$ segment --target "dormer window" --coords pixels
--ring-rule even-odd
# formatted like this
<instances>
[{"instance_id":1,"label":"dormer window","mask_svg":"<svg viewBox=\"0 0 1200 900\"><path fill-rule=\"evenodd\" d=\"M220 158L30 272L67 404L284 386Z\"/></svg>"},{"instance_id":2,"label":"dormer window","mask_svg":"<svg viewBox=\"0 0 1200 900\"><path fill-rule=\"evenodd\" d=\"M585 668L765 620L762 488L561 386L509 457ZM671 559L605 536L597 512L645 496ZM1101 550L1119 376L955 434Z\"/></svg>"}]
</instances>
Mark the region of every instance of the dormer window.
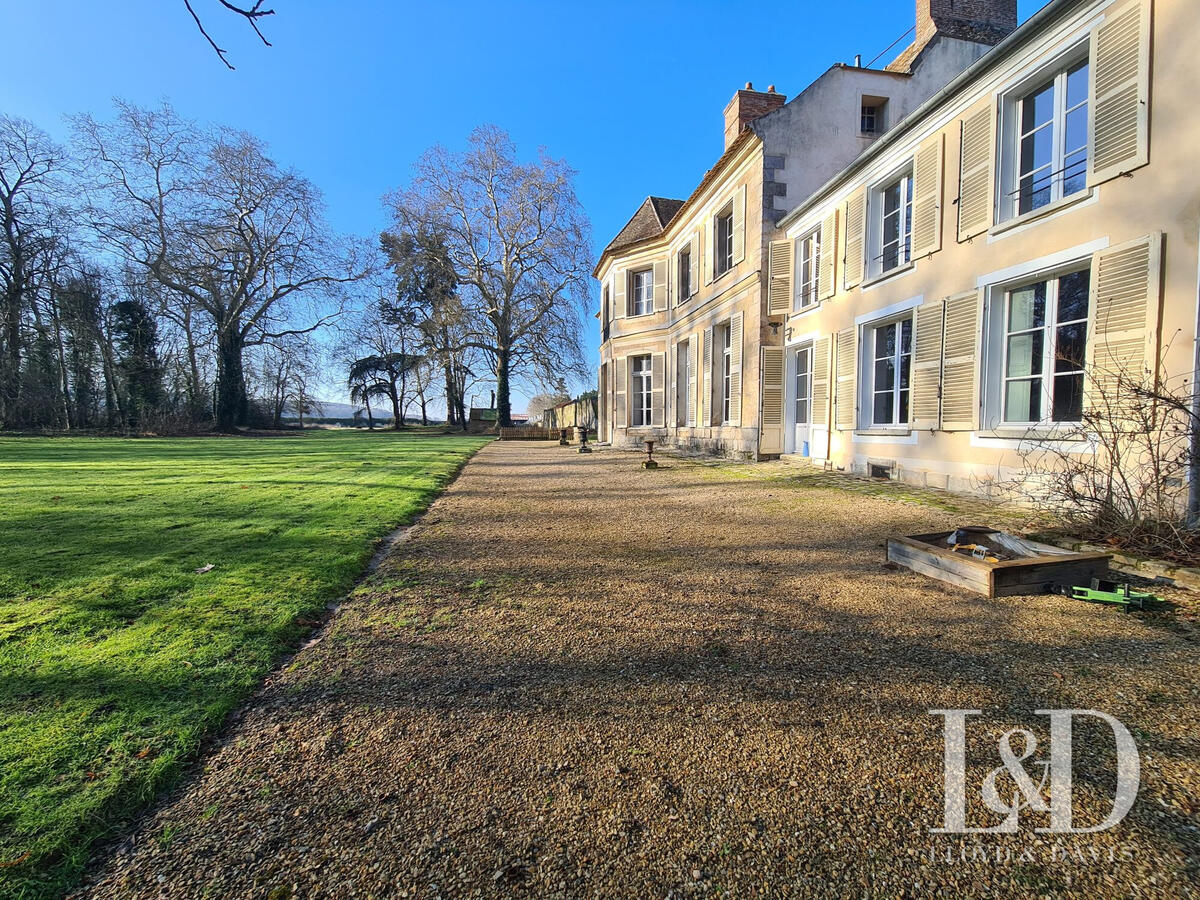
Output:
<instances>
[{"instance_id":1,"label":"dormer window","mask_svg":"<svg viewBox=\"0 0 1200 900\"><path fill-rule=\"evenodd\" d=\"M886 122L887 98L874 96L864 96L861 101L860 114L860 133L865 136L875 136L883 133L886 129Z\"/></svg>"}]
</instances>

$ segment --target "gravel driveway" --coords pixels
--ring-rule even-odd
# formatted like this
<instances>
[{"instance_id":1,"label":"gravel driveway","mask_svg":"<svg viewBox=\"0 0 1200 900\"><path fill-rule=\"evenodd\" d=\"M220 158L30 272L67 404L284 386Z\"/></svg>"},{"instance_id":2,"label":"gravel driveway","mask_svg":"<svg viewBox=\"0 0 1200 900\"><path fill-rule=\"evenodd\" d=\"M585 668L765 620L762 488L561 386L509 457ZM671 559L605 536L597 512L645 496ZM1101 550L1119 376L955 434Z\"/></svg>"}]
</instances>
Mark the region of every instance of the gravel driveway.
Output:
<instances>
[{"instance_id":1,"label":"gravel driveway","mask_svg":"<svg viewBox=\"0 0 1200 900\"><path fill-rule=\"evenodd\" d=\"M1052 596L984 600L882 563L885 536L980 523L977 509L965 512L842 486L792 465L703 464L667 459L657 473L640 470L637 456L607 450L585 457L551 444L493 443L480 452L417 527L341 609L321 641L303 650L235 721L199 771L93 871L85 890L99 896L348 896L789 894L798 896L1058 894L1179 897L1194 891L1200 864L1200 707L1196 675L1200 654L1193 599L1162 615L1129 615ZM936 835L943 811L943 721L929 709L982 709L968 734L969 792L1001 763L996 741L1009 728L1030 727L1046 747L1046 708L1100 709L1123 721L1141 749L1141 792L1133 810L1116 829L1076 837L1034 833L1047 817L1027 814L1017 835ZM1089 720L1076 723L1075 801L1078 824L1101 821L1112 805L1112 735ZM972 825L1000 820L971 799Z\"/></svg>"}]
</instances>

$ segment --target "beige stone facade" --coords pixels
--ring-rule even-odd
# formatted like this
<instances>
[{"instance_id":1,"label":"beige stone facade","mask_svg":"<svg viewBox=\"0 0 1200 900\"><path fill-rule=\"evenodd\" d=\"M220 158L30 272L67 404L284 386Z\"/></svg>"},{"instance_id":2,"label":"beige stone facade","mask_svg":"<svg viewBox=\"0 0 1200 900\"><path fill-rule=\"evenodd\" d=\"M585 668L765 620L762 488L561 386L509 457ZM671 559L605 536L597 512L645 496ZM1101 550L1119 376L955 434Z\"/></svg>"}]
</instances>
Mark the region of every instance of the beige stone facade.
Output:
<instances>
[{"instance_id":1,"label":"beige stone facade","mask_svg":"<svg viewBox=\"0 0 1200 900\"><path fill-rule=\"evenodd\" d=\"M810 456L840 470L883 475L956 490L989 491L1009 481L1031 447L1062 437L1069 452L1092 453L1096 448L1078 433L1083 411L1143 375L1179 385L1195 376L1200 189L1191 170L1197 132L1188 89L1200 75L1193 44L1198 32L1195 6L1186 0L1064 0L1052 3L945 92L895 129L781 222L771 314L786 321L779 348L770 351L782 381L769 386L783 401L767 448ZM803 241L812 234L821 242L821 290L806 299L798 287ZM889 245L894 217L909 247Z\"/></svg>"},{"instance_id":2,"label":"beige stone facade","mask_svg":"<svg viewBox=\"0 0 1200 900\"><path fill-rule=\"evenodd\" d=\"M790 198L774 184L786 172L789 191L824 164L793 144L781 162L785 136L835 112L788 103L752 122L658 236L606 251L597 270L608 310L627 302L631 271L663 264L669 286L648 315L605 318L601 358L601 438L626 446L652 436L664 443L759 458L794 453L834 470L879 475L962 491L991 492L1011 478L1034 441L1074 454L1095 452L1094 442L1079 434L1082 413L1140 376L1175 385L1196 383L1200 199L1192 161L1196 140L1191 86L1200 82L1200 61L1191 49L1200 26L1191 0L1054 0L1010 34L1009 5L981 0L969 5L917 0L922 34L901 56L923 98L879 137L848 155L835 175ZM730 202L742 209L737 261L718 278L707 271L714 216ZM674 259L685 246L699 248L701 274L691 297L678 297ZM643 399L649 425L635 423L630 400L638 355L645 355L654 395ZM975 55L961 35L990 30L998 45ZM733 379L725 378L725 328L743 339L732 355ZM722 388L731 379L741 396L730 417ZM940 25L960 35L939 50ZM860 97L888 88L883 81L855 89ZM979 27L945 15L976 13ZM928 85L930 73L946 76L935 90Z\"/></svg>"}]
</instances>

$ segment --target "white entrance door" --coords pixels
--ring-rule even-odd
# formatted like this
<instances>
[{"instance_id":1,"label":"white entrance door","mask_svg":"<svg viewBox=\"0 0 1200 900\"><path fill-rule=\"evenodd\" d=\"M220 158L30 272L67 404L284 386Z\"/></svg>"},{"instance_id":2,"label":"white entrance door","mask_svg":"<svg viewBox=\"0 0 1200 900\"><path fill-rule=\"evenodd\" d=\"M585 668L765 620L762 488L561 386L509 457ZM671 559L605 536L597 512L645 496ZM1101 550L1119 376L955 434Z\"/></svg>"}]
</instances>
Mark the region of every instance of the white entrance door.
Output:
<instances>
[{"instance_id":1,"label":"white entrance door","mask_svg":"<svg viewBox=\"0 0 1200 900\"><path fill-rule=\"evenodd\" d=\"M795 433L794 438L794 453L806 457L811 455L810 446L811 417L812 361L812 344L805 344L795 349L792 370L794 374L793 388Z\"/></svg>"}]
</instances>

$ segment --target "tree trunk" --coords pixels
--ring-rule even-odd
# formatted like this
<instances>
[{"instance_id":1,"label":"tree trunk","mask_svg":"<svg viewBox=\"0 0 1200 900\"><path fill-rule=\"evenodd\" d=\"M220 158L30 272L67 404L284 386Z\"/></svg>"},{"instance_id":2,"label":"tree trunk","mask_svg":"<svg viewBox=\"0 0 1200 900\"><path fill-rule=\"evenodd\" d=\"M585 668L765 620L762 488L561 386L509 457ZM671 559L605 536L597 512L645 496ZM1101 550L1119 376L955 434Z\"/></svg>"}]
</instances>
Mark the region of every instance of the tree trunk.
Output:
<instances>
[{"instance_id":1,"label":"tree trunk","mask_svg":"<svg viewBox=\"0 0 1200 900\"><path fill-rule=\"evenodd\" d=\"M193 421L197 421L208 404L207 398L203 397L200 374L195 341L193 336L191 320L191 310L190 305L185 309L183 320L183 328L185 337L188 362L188 381L189 407L190 417Z\"/></svg>"},{"instance_id":2,"label":"tree trunk","mask_svg":"<svg viewBox=\"0 0 1200 900\"><path fill-rule=\"evenodd\" d=\"M63 426L68 431L72 428L73 424L71 412L71 386L68 374L65 343L62 332L61 315L57 297L52 294L51 301L51 317L54 330L58 375L61 393L61 414Z\"/></svg>"},{"instance_id":3,"label":"tree trunk","mask_svg":"<svg viewBox=\"0 0 1200 900\"><path fill-rule=\"evenodd\" d=\"M419 397L421 412L421 422L422 426L428 426L427 413L427 402L424 391L421 391Z\"/></svg>"},{"instance_id":4,"label":"tree trunk","mask_svg":"<svg viewBox=\"0 0 1200 900\"><path fill-rule=\"evenodd\" d=\"M369 397L369 394L364 400L368 421L368 431L373 431L374 427L373 415Z\"/></svg>"},{"instance_id":5,"label":"tree trunk","mask_svg":"<svg viewBox=\"0 0 1200 900\"><path fill-rule=\"evenodd\" d=\"M498 427L512 427L509 374L510 358L510 349L506 346L502 346L497 349L497 363L496 370L497 382L495 406L496 404Z\"/></svg>"},{"instance_id":6,"label":"tree trunk","mask_svg":"<svg viewBox=\"0 0 1200 900\"><path fill-rule=\"evenodd\" d=\"M400 431L402 424L402 418L400 404L400 399L394 383L389 386L389 396L391 400L394 415L393 430Z\"/></svg>"},{"instance_id":7,"label":"tree trunk","mask_svg":"<svg viewBox=\"0 0 1200 900\"><path fill-rule=\"evenodd\" d=\"M243 340L237 328L230 326L218 331L217 410L217 430L228 433L236 432L240 426L246 424L248 413L248 405L242 356Z\"/></svg>"}]
</instances>

